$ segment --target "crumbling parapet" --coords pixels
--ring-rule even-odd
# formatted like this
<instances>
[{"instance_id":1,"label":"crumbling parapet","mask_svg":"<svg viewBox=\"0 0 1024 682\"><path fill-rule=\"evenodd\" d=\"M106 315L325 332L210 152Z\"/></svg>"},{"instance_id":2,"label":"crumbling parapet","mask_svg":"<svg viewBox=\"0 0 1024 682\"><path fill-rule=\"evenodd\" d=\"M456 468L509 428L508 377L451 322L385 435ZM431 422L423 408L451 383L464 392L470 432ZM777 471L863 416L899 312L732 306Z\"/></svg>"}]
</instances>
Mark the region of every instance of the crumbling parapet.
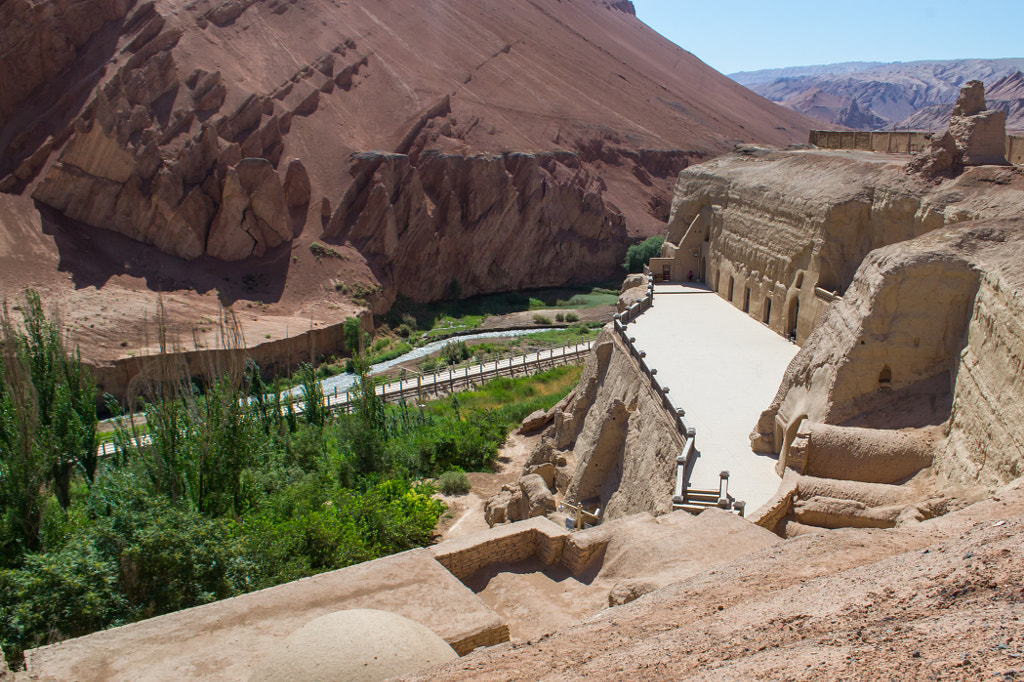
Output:
<instances>
[{"instance_id":1,"label":"crumbling parapet","mask_svg":"<svg viewBox=\"0 0 1024 682\"><path fill-rule=\"evenodd\" d=\"M934 136L922 155L909 164L912 170L931 176L950 170L956 171L965 166L996 165L1009 165L1006 156L1009 146L1005 128L1006 113L999 110L986 110L984 87L982 81L972 80L964 85L952 112L948 130L940 136Z\"/></svg>"}]
</instances>

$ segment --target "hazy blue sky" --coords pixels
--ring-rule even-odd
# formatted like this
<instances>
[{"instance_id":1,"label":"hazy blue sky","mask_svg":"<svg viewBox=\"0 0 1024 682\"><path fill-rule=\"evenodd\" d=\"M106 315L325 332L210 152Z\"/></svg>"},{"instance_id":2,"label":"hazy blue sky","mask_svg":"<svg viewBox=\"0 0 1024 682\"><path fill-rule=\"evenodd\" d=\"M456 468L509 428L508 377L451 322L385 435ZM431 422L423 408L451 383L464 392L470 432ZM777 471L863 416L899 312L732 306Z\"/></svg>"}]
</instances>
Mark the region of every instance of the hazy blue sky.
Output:
<instances>
[{"instance_id":1,"label":"hazy blue sky","mask_svg":"<svg viewBox=\"0 0 1024 682\"><path fill-rule=\"evenodd\" d=\"M965 0L867 0L839 3L827 0L812 3L790 0L633 0L640 20L721 72L854 61L911 61L929 59L1024 57L1024 0L992 0L972 3Z\"/></svg>"}]
</instances>

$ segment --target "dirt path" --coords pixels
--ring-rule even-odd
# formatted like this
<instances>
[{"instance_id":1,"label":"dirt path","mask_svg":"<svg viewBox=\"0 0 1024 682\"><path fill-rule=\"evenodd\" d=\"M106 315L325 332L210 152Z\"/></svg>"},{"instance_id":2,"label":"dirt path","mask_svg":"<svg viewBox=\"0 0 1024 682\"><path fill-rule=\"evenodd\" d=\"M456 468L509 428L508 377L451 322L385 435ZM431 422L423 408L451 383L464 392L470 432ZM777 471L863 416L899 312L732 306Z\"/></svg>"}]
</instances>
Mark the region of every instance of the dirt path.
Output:
<instances>
[{"instance_id":1,"label":"dirt path","mask_svg":"<svg viewBox=\"0 0 1024 682\"><path fill-rule=\"evenodd\" d=\"M471 491L464 495L449 496L438 494L438 498L445 502L449 508L445 515L440 519L436 528L437 542L466 535L487 529L488 525L484 519L484 504L493 495L498 493L503 485L515 482L530 452L539 440L539 435L525 436L513 431L499 452L494 473L475 472L467 474L472 486Z\"/></svg>"}]
</instances>

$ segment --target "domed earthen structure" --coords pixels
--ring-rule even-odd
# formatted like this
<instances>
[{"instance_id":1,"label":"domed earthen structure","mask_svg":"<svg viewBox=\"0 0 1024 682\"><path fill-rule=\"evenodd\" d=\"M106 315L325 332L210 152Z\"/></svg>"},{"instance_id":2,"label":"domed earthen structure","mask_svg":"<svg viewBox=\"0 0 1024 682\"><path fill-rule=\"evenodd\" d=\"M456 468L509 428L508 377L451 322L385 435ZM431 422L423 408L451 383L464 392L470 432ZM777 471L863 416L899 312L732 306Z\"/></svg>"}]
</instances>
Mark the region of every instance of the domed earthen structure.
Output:
<instances>
[{"instance_id":1,"label":"domed earthen structure","mask_svg":"<svg viewBox=\"0 0 1024 682\"><path fill-rule=\"evenodd\" d=\"M371 609L355 609L335 612L309 622L290 635L276 648L269 651L250 679L254 682L346 681L367 682L386 679L457 658L456 652L439 636L425 626L395 613Z\"/></svg>"}]
</instances>

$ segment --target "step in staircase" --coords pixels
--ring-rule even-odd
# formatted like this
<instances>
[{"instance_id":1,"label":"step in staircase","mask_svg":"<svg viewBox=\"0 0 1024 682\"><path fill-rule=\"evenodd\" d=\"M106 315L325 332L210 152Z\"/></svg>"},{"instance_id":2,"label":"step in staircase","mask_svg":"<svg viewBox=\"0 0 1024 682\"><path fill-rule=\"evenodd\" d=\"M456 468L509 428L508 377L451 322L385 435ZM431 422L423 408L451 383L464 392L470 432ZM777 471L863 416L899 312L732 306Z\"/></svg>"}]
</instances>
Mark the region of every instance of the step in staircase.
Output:
<instances>
[{"instance_id":1,"label":"step in staircase","mask_svg":"<svg viewBox=\"0 0 1024 682\"><path fill-rule=\"evenodd\" d=\"M673 510L684 510L697 515L706 509L714 507L728 510L743 516L745 509L745 502L735 500L728 492L728 481L730 475L728 471L722 471L720 475L720 486L718 490L690 488L685 488L682 493L673 497Z\"/></svg>"}]
</instances>

